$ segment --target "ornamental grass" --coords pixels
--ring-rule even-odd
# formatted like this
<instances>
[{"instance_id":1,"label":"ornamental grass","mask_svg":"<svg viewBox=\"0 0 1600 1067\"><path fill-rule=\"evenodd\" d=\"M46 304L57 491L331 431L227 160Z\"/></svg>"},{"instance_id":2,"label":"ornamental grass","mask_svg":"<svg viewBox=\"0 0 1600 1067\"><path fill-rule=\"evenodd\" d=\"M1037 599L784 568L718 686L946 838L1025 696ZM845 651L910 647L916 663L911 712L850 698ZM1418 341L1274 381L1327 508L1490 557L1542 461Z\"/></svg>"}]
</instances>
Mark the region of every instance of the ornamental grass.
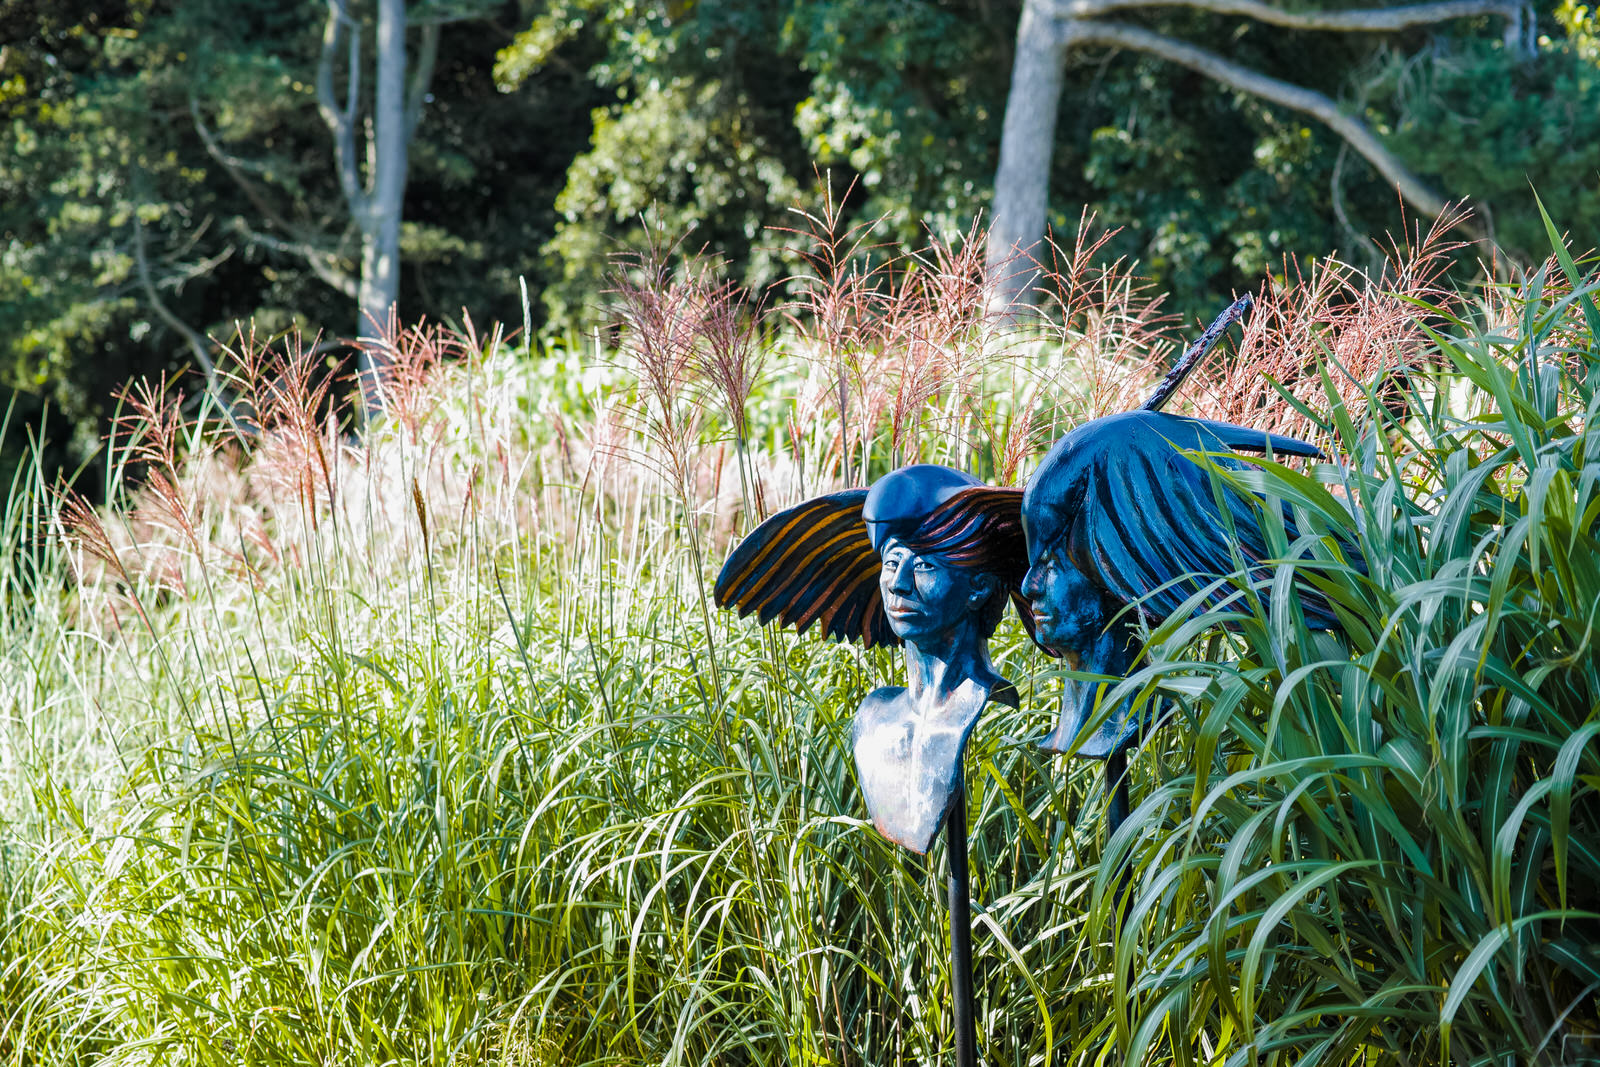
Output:
<instances>
[{"instance_id":1,"label":"ornamental grass","mask_svg":"<svg viewBox=\"0 0 1600 1067\"><path fill-rule=\"evenodd\" d=\"M36 480L11 488L0 557L0 1064L885 1064L941 1062L951 1054L941 845L923 859L876 835L854 784L849 725L861 696L898 675L896 656L765 629L711 609L706 594L727 546L768 512L911 461L946 462L1015 485L1067 426L1141 401L1183 334L1124 263L1104 263L1089 228L1046 260L1047 316L1013 331L984 319L977 234L889 263L826 209L795 226L807 268L783 302L740 293L665 240L617 268L612 333L562 343L421 325L390 336L388 416L352 436L310 339L238 337L222 394L187 400L159 384L129 389L99 507ZM1266 288L1243 347L1179 398L1188 411L1316 437L1329 461L1217 473L1294 510L1299 531L1269 583L1306 573L1345 620L1343 635L1312 632L1290 611L1267 616L1246 579L1223 607L1148 632L1150 660L1122 689L1175 710L1131 764L1134 812L1108 840L1098 766L1040 754L1061 673L1008 618L992 645L997 668L1020 685L1022 708L990 708L967 758L980 1055L987 1064L1559 1064L1600 1056L1600 656L1600 454L1596 426L1600 278L1552 233L1554 257L1515 282L1455 293L1440 281L1441 231L1400 243L1382 277L1333 264ZM1363 564L1341 557L1335 532L1360 542Z\"/></svg>"}]
</instances>

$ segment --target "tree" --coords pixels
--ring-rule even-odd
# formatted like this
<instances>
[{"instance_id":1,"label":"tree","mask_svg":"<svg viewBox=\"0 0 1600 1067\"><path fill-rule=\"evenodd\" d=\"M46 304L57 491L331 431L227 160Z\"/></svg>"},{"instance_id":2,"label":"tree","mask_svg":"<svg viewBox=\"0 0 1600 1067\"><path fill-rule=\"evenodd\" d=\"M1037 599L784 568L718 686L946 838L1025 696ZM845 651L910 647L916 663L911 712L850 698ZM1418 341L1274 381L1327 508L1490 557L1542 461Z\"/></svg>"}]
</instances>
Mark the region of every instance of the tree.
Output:
<instances>
[{"instance_id":1,"label":"tree","mask_svg":"<svg viewBox=\"0 0 1600 1067\"><path fill-rule=\"evenodd\" d=\"M408 17L405 0L377 0L375 27L375 88L369 121L365 122L366 164L364 175L356 149L360 102L362 28L351 16L348 0L329 0L316 83L319 110L333 138L338 181L361 240L360 274L357 296L362 395L369 416L380 408L385 359L382 340L391 327L399 291L401 222L408 167L408 149L421 117L438 53L440 25L436 20L423 23L417 60L409 69L406 42ZM341 43L347 46L344 101L339 103L334 93Z\"/></svg>"},{"instance_id":2,"label":"tree","mask_svg":"<svg viewBox=\"0 0 1600 1067\"><path fill-rule=\"evenodd\" d=\"M722 256L739 279L761 287L792 271L781 229L796 224L790 207L809 200L819 170L837 192L849 188L848 219L879 219L874 239L899 248L921 245L929 228L961 234L987 202L988 177L993 173L993 124L1004 98L1015 0L942 0L937 4L908 4L901 0L799 0L783 5L737 0L643 0L627 6L603 0L550 0L498 60L497 75L508 88L553 65L587 61L591 80L608 98L595 111L590 148L573 164L559 202L557 232L546 248L557 281L543 294L554 320L581 322L602 289L609 254L642 244L641 213L649 212L658 225ZM580 59L572 50L587 41L598 50Z\"/></svg>"},{"instance_id":3,"label":"tree","mask_svg":"<svg viewBox=\"0 0 1600 1067\"><path fill-rule=\"evenodd\" d=\"M361 237L339 183L315 88L327 0L126 0L15 0L0 11L0 234L0 411L14 389L17 408L3 447L27 441L19 422L37 423L48 407L49 467L71 469L94 456L118 388L133 376L166 377L193 397L208 360L223 371L236 323L269 340L291 329L322 340L329 375L342 376L356 361L341 340L351 335L359 288ZM521 322L518 276L538 291L549 269L538 250L554 231L556 195L588 135L590 110L604 99L581 69L556 63L507 93L490 76L495 53L512 35L486 19L465 33L442 27L426 113L407 146L399 299L408 320L455 318L467 306L477 321ZM356 135L359 154L374 87L370 24L367 28ZM423 32L416 22L483 9L424 7L412 0L412 64ZM343 82L347 40L334 76Z\"/></svg>"},{"instance_id":4,"label":"tree","mask_svg":"<svg viewBox=\"0 0 1600 1067\"><path fill-rule=\"evenodd\" d=\"M434 79L443 24L472 17L483 6L480 0L445 9L426 4L410 9L405 0L375 0L370 10L359 13L350 0L324 0L326 7L314 84L317 110L333 141L334 176L359 244L359 268L353 276L341 266L339 255L315 228L291 221L270 204L250 174L261 169L249 160L232 157L209 130L196 99L189 101L194 123L212 157L254 202L265 225L251 240L300 257L317 277L356 303L356 335L363 410L369 416L381 407L386 356L384 338L390 332L400 294L403 218L412 147ZM362 85L369 39L374 78L370 93ZM418 30L415 57L408 52L407 37L410 29Z\"/></svg>"},{"instance_id":5,"label":"tree","mask_svg":"<svg viewBox=\"0 0 1600 1067\"><path fill-rule=\"evenodd\" d=\"M7 251L0 259L0 338L4 385L18 392L19 407L31 415L51 408L53 416L45 426L47 463L69 469L86 459L96 447L101 394L110 390L89 380L101 376L115 380L165 369L144 344L151 334L171 328L174 304L199 276L231 274L233 251L227 244L204 246L210 202L196 173L187 167L174 128L156 102L167 96L172 80L164 43L149 37L152 0L110 4L41 1L8 4L0 21L1 112L8 137L0 158L0 227ZM179 336L176 344L209 373L208 352L189 349L189 337Z\"/></svg>"},{"instance_id":6,"label":"tree","mask_svg":"<svg viewBox=\"0 0 1600 1067\"><path fill-rule=\"evenodd\" d=\"M1243 17L1290 30L1342 33L1384 33L1461 18L1491 15L1505 17L1507 46L1528 49L1522 5L1514 0L1443 0L1404 6L1330 11L1289 11L1258 0L1023 0L1002 135L987 256L991 276L996 279L991 304L999 313L1030 301L1035 274L1030 265L1045 235L1051 155L1067 57L1075 47L1097 45L1142 52L1182 66L1232 89L1317 118L1371 164L1415 210L1434 217L1446 201L1422 180L1358 117L1345 112L1324 92L1257 72L1216 52L1140 25L1111 21L1103 16L1126 10L1183 7L1211 14Z\"/></svg>"},{"instance_id":7,"label":"tree","mask_svg":"<svg viewBox=\"0 0 1600 1067\"><path fill-rule=\"evenodd\" d=\"M1530 183L1554 214L1571 226L1573 239L1587 249L1600 234L1600 79L1595 68L1600 55L1579 33L1568 39L1543 38L1537 64L1514 62L1491 42L1476 39L1446 53L1403 60L1394 56L1371 83L1373 98L1384 97L1396 102L1384 112L1390 146L1424 173L1449 176L1455 189L1469 190L1491 228L1496 246L1519 263L1539 263L1548 253L1548 237L1541 217L1531 208Z\"/></svg>"},{"instance_id":8,"label":"tree","mask_svg":"<svg viewBox=\"0 0 1600 1067\"><path fill-rule=\"evenodd\" d=\"M327 297L353 303L363 382L369 406L382 349L373 345L399 303L409 319L457 315L468 304L476 315L520 319L517 278L542 281L536 252L554 224L553 200L588 128L589 111L601 97L570 64L555 64L510 91L496 85L490 72L496 49L511 39L490 17L507 3L460 0L448 6L434 0L303 0L280 15L269 6L255 18L230 9L193 15L190 111L211 160L249 203L229 224L280 272L286 262L326 288L296 321L313 328L328 326ZM471 18L473 32L441 32L445 26ZM318 37L309 32L315 11Z\"/></svg>"}]
</instances>

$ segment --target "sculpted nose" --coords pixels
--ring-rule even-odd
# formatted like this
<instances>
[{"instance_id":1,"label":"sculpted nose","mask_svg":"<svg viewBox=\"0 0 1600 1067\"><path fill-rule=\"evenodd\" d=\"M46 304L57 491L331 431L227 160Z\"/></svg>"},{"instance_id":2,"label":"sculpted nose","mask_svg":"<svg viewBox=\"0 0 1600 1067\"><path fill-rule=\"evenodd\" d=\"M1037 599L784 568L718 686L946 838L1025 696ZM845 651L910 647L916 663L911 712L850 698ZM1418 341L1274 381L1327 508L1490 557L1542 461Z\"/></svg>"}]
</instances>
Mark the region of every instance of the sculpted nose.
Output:
<instances>
[{"instance_id":1,"label":"sculpted nose","mask_svg":"<svg viewBox=\"0 0 1600 1067\"><path fill-rule=\"evenodd\" d=\"M1036 597L1040 591L1040 580L1038 567L1030 567L1027 571L1020 586L1020 592L1025 598L1032 599Z\"/></svg>"},{"instance_id":2,"label":"sculpted nose","mask_svg":"<svg viewBox=\"0 0 1600 1067\"><path fill-rule=\"evenodd\" d=\"M910 593L914 588L911 561L907 560L901 563L893 572L889 585L891 591L899 594Z\"/></svg>"}]
</instances>

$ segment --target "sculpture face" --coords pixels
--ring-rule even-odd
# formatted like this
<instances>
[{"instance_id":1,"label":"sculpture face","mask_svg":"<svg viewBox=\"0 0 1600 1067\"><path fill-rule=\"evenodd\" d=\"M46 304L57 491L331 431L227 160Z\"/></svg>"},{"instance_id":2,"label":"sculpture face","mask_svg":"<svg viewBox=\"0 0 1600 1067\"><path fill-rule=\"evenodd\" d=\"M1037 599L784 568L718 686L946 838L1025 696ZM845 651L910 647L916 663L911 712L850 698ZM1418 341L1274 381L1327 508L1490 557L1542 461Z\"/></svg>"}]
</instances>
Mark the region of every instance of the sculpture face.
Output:
<instances>
[{"instance_id":1,"label":"sculpture face","mask_svg":"<svg viewBox=\"0 0 1600 1067\"><path fill-rule=\"evenodd\" d=\"M879 582L885 612L893 632L903 640L913 644L953 632L989 597L988 583L970 571L953 565L936 554L917 555L896 538L891 537L884 543Z\"/></svg>"},{"instance_id":2,"label":"sculpture face","mask_svg":"<svg viewBox=\"0 0 1600 1067\"><path fill-rule=\"evenodd\" d=\"M1039 643L1063 656L1071 668L1115 681L1137 668L1141 646L1138 622L1158 623L1176 613L1193 611L1192 597L1199 593L1217 604L1231 593L1213 580L1236 572L1238 559L1267 560L1273 556L1255 502L1233 490L1217 486L1208 470L1185 453L1207 453L1212 467L1241 467L1232 450L1263 451L1310 457L1320 453L1308 443L1242 427L1145 409L1098 418L1073 429L1055 444L1027 483L1020 509L1030 566L1018 590L1030 602ZM1132 694L1111 710L1101 706L1107 683L1072 677L1064 681L1061 718L1043 747L1090 758L1108 758L1135 742L1147 723L1135 720ZM1301 598L1307 620L1336 622L1314 596ZM1148 704L1142 718L1153 722L1160 709ZM1298 535L1287 515L1283 526L1291 541Z\"/></svg>"},{"instance_id":3,"label":"sculpture face","mask_svg":"<svg viewBox=\"0 0 1600 1067\"><path fill-rule=\"evenodd\" d=\"M987 651L987 628L981 622L987 602L1000 593L997 579L969 564L964 566L938 553L919 554L893 535L883 540L879 585L885 615L893 632L906 643L907 686L877 689L862 702L855 721L853 746L860 780L874 823L886 837L919 852L927 852L959 791L963 752L980 713L998 687L1004 689L995 699L1015 704L1014 690L992 670Z\"/></svg>"},{"instance_id":4,"label":"sculpture face","mask_svg":"<svg viewBox=\"0 0 1600 1067\"><path fill-rule=\"evenodd\" d=\"M1034 634L1037 642L1055 652L1075 658L1105 624L1102 595L1065 556L1058 546L1038 546L1019 591L1029 602L1034 618Z\"/></svg>"}]
</instances>

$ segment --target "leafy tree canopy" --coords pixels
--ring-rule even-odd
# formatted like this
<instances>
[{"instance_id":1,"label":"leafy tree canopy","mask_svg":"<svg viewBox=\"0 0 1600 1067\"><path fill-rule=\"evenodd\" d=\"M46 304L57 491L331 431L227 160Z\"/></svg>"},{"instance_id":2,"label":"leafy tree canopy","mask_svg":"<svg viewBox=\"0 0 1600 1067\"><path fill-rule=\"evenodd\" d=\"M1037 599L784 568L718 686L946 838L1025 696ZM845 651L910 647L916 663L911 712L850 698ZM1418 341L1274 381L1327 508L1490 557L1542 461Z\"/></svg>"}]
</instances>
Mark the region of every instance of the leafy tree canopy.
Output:
<instances>
[{"instance_id":1,"label":"leafy tree canopy","mask_svg":"<svg viewBox=\"0 0 1600 1067\"><path fill-rule=\"evenodd\" d=\"M640 241L639 217L653 209L670 231L698 227L690 243L720 250L751 283L769 282L782 268L770 226L784 226L789 202L813 183L812 167L828 168L835 190L859 182L850 206L856 218L883 217L880 236L892 243L913 243L923 227L960 232L988 206L1020 5L996 0L908 4L886 0L799 0L769 7L730 0L645 0L628 4L564 0L541 8L498 59L497 77L509 87L558 58L569 40L592 33L607 51L590 73L614 98L596 113L590 146L567 175L555 236L546 248L562 278L546 295L558 319L576 318L601 287L605 252ZM1122 228L1112 247L1136 258L1181 311L1197 315L1266 274L1285 271L1285 256L1332 252L1362 258L1376 253L1369 236L1407 225L1394 191L1331 132L1304 118L1148 56L1113 52L1078 57L1068 72L1052 185L1053 226L1070 233L1086 205L1104 225ZM1588 125L1600 111L1600 88L1581 60L1593 18L1568 0L1527 62L1486 18L1386 38L1290 31L1179 9L1150 12L1142 21L1169 34L1221 48L1240 64L1332 94L1377 127L1419 172L1453 197L1471 199L1505 250L1526 260L1542 240L1527 184L1575 194L1565 216L1580 224L1599 221Z\"/></svg>"},{"instance_id":2,"label":"leafy tree canopy","mask_svg":"<svg viewBox=\"0 0 1600 1067\"><path fill-rule=\"evenodd\" d=\"M341 199L326 127L317 112L313 84L326 5L314 1L242 0L221 6L204 0L136 0L122 6L31 1L6 7L10 41L1 78L8 144L0 160L0 224L8 238L0 267L0 358L5 384L23 393L30 411L50 403L79 434L58 447L57 463L89 453L117 385L136 374L177 373L198 359L185 333L229 341L237 323L253 321L263 335L294 327L332 339L346 334L355 319L347 287L360 251ZM518 18L514 4L500 4L470 22L445 26L430 100L413 145L406 209L402 306L407 317L456 318L466 306L481 320L520 321L518 276L542 285L539 249L554 227L554 200L570 162L588 138L587 108L604 97L586 75L591 56L578 46L570 52L580 65L554 64L507 94L491 76L495 50L509 42Z\"/></svg>"},{"instance_id":3,"label":"leafy tree canopy","mask_svg":"<svg viewBox=\"0 0 1600 1067\"><path fill-rule=\"evenodd\" d=\"M518 277L528 279L538 318L557 328L591 322L609 255L642 241L641 215L724 257L736 277L764 286L790 270L783 245L796 200L813 204L820 172L891 248L917 242L924 229L963 232L989 205L1019 10L1018 0L495 0L453 5L413 0L413 18L446 18L431 96L412 148L403 240L401 316L519 321ZM358 245L342 201L313 87L326 5L315 0L119 0L15 0L4 8L0 109L8 126L0 166L0 375L31 414L48 400L78 432L74 452L86 454L115 384L134 374L180 370L247 319L267 333L295 326L336 339L350 329ZM1360 255L1368 236L1402 225L1395 194L1327 129L1146 55L1084 52L1069 67L1052 178L1053 225L1070 233L1086 205L1185 314L1201 315L1298 253ZM1383 39L1286 31L1168 7L1130 15L1163 32L1211 46L1262 72L1307 82L1358 110L1415 169L1451 195L1472 197L1504 250L1528 259L1541 247L1530 183L1580 232L1600 233L1599 73L1593 12L1568 0L1542 17L1536 58L1506 47L1487 20ZM370 0L352 7L370 23Z\"/></svg>"}]
</instances>

